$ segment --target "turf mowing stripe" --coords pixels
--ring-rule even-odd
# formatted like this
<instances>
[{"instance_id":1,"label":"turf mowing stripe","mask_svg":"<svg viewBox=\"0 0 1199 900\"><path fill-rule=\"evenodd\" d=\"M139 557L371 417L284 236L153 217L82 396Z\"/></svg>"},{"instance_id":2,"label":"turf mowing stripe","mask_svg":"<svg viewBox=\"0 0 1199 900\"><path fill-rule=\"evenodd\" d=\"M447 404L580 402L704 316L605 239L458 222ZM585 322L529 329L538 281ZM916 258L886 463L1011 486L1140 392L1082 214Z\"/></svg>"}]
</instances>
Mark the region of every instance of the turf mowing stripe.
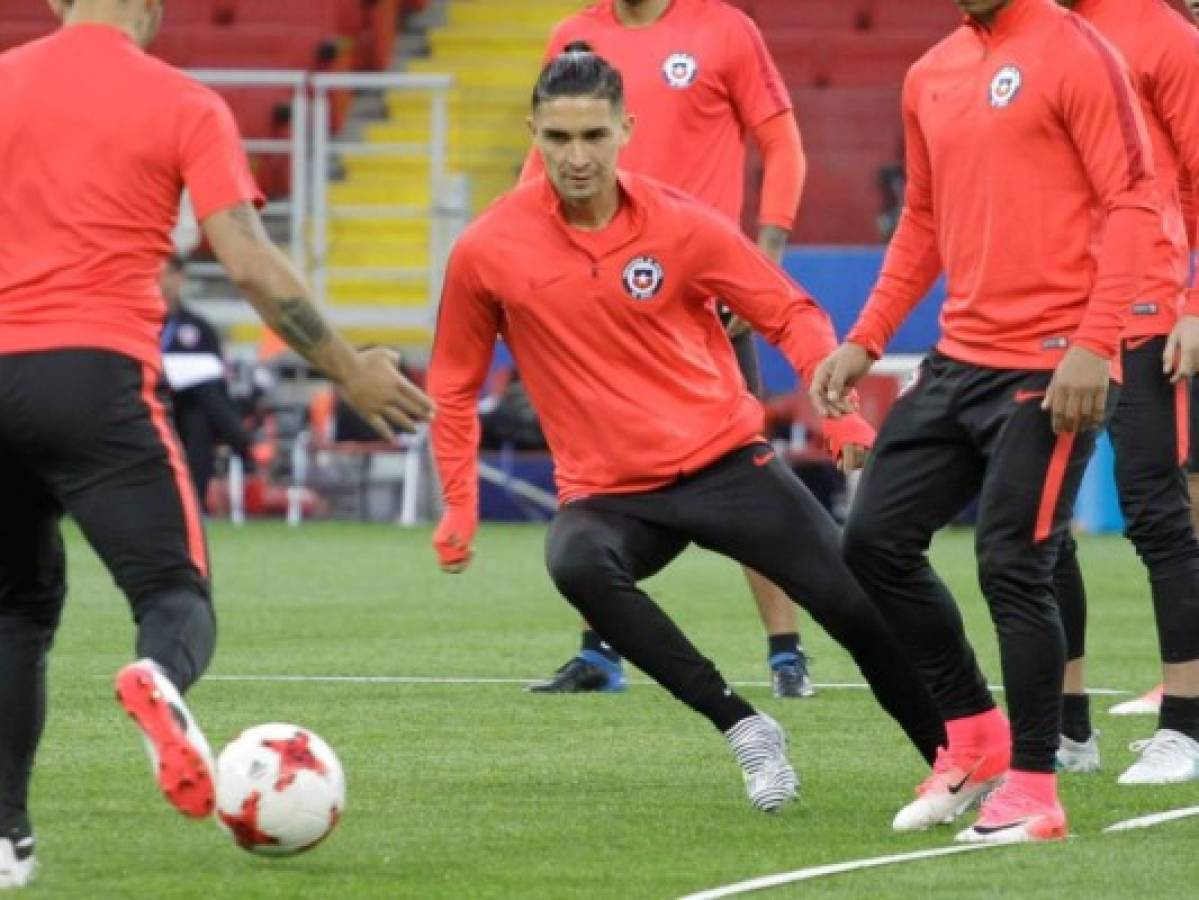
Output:
<instances>
[{"instance_id":1,"label":"turf mowing stripe","mask_svg":"<svg viewBox=\"0 0 1199 900\"><path fill-rule=\"evenodd\" d=\"M680 900L713 900L797 882L810 880L860 870L995 848L1006 845L995 844L965 844L886 856L868 858L806 868L789 872L747 880L685 896Z\"/></svg>"},{"instance_id":2,"label":"turf mowing stripe","mask_svg":"<svg viewBox=\"0 0 1199 900\"><path fill-rule=\"evenodd\" d=\"M1134 829L1151 827L1166 822L1195 816L1199 816L1199 806L1183 808L1131 819L1118 822L1104 829L1104 833L1111 833Z\"/></svg>"},{"instance_id":3,"label":"turf mowing stripe","mask_svg":"<svg viewBox=\"0 0 1199 900\"><path fill-rule=\"evenodd\" d=\"M385 676L285 675L269 674L265 675L221 675L205 676L205 681L250 682L326 682L455 685L476 685L501 684L524 685L539 679L534 678L517 679L511 678L416 676ZM867 689L868 685L861 683L817 683L813 686L824 689ZM1103 688L1091 688L1086 691L1094 695L1128 696L1132 691ZM728 683L735 687L770 687L772 683L764 681L735 681ZM654 682L648 680L628 679L628 685L655 686ZM1003 691L1003 686L990 685L992 691Z\"/></svg>"}]
</instances>

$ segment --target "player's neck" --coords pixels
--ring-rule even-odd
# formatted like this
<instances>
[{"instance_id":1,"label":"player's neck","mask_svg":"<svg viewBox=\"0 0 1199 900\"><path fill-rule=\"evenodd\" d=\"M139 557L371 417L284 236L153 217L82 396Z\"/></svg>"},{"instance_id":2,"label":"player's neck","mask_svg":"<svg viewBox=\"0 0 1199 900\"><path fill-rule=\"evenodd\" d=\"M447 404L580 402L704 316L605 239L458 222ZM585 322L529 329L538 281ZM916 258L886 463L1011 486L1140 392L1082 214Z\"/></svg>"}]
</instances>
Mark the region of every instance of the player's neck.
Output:
<instances>
[{"instance_id":1,"label":"player's neck","mask_svg":"<svg viewBox=\"0 0 1199 900\"><path fill-rule=\"evenodd\" d=\"M1012 0L1004 0L986 14L971 16L979 25L985 28L990 28L994 23L996 17L1005 9L1012 4Z\"/></svg>"},{"instance_id":2,"label":"player's neck","mask_svg":"<svg viewBox=\"0 0 1199 900\"><path fill-rule=\"evenodd\" d=\"M610 187L594 197L587 200L573 203L563 199L561 205L563 217L571 227L585 231L599 231L606 227L616 215L620 206L620 190L614 182Z\"/></svg>"},{"instance_id":3,"label":"player's neck","mask_svg":"<svg viewBox=\"0 0 1199 900\"><path fill-rule=\"evenodd\" d=\"M94 2L81 2L77 0L66 14L63 21L64 28L79 25L105 25L123 32L136 42L139 38L137 30L121 6L101 0Z\"/></svg>"},{"instance_id":4,"label":"player's neck","mask_svg":"<svg viewBox=\"0 0 1199 900\"><path fill-rule=\"evenodd\" d=\"M614 12L619 22L626 27L638 28L650 26L661 18L674 0L640 0L640 2L629 2L629 0L614 0Z\"/></svg>"}]
</instances>

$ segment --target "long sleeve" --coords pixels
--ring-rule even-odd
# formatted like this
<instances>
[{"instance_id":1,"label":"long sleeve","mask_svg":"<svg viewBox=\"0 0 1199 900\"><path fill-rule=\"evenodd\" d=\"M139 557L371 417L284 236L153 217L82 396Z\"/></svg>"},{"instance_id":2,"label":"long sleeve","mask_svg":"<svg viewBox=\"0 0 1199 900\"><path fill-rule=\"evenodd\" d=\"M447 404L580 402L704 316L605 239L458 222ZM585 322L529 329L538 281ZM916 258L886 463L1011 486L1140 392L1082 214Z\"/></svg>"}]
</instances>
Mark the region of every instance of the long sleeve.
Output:
<instances>
[{"instance_id":1,"label":"long sleeve","mask_svg":"<svg viewBox=\"0 0 1199 900\"><path fill-rule=\"evenodd\" d=\"M1124 66L1109 45L1090 26L1078 22L1095 52L1081 59L1062 84L1061 112L1094 192L1107 216L1097 257L1099 266L1086 311L1072 342L1106 358L1115 357L1130 308L1130 298L1137 298L1159 220L1151 148L1142 114Z\"/></svg>"},{"instance_id":2,"label":"long sleeve","mask_svg":"<svg viewBox=\"0 0 1199 900\"><path fill-rule=\"evenodd\" d=\"M428 391L438 408L431 426L432 445L446 504L454 508L476 510L478 501L477 455L480 433L477 404L489 368L500 323L500 308L481 285L471 263L469 249L461 240L451 255L446 273L428 376Z\"/></svg>"},{"instance_id":3,"label":"long sleeve","mask_svg":"<svg viewBox=\"0 0 1199 900\"><path fill-rule=\"evenodd\" d=\"M930 290L942 268L933 203L933 178L928 148L915 111L915 76L909 74L904 87L903 110L906 182L904 205L897 227L887 251L879 278L847 339L863 346L875 358L881 357L887 345L904 320Z\"/></svg>"},{"instance_id":4,"label":"long sleeve","mask_svg":"<svg viewBox=\"0 0 1199 900\"><path fill-rule=\"evenodd\" d=\"M692 251L698 260L695 283L713 296L717 296L782 352L800 376L808 383L820 362L836 348L835 334L829 317L810 295L792 281L734 226L715 213L697 208L699 224L692 236Z\"/></svg>"},{"instance_id":5,"label":"long sleeve","mask_svg":"<svg viewBox=\"0 0 1199 900\"><path fill-rule=\"evenodd\" d=\"M1199 173L1199 31L1180 21L1174 27L1162 30L1163 43L1154 80L1152 101L1159 118L1169 133L1178 154L1180 173L1180 192L1188 243L1194 249L1196 240L1196 202L1194 173ZM1199 286L1193 283L1187 295L1185 310L1188 315L1199 315Z\"/></svg>"},{"instance_id":6,"label":"long sleeve","mask_svg":"<svg viewBox=\"0 0 1199 900\"><path fill-rule=\"evenodd\" d=\"M806 176L806 160L798 127L794 115L786 110L751 129L751 136L758 147L763 161L763 177L759 208L759 220L762 224L775 225L789 230L793 227Z\"/></svg>"}]
</instances>

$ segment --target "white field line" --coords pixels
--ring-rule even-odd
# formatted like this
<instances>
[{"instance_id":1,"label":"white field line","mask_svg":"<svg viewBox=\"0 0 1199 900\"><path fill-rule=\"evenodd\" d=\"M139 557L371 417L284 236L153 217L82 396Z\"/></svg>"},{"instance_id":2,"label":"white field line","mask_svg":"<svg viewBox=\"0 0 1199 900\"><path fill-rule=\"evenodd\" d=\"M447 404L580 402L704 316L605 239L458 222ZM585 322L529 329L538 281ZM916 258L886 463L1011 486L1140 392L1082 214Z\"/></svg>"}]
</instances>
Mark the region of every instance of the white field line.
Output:
<instances>
[{"instance_id":1,"label":"white field line","mask_svg":"<svg viewBox=\"0 0 1199 900\"><path fill-rule=\"evenodd\" d=\"M540 679L534 678L496 678L465 676L370 676L261 674L257 675L220 675L206 676L204 680L230 682L334 682L380 684L448 685L523 685ZM868 685L861 683L817 683L815 687L826 689L867 689ZM1087 693L1098 695L1125 696L1132 695L1130 691L1106 688L1090 688ZM735 681L729 683L734 687L771 687L770 681ZM629 685L652 686L654 682L642 679L628 679ZM989 688L994 691L1002 691L1004 687L993 685Z\"/></svg>"},{"instance_id":2,"label":"white field line","mask_svg":"<svg viewBox=\"0 0 1199 900\"><path fill-rule=\"evenodd\" d=\"M783 873L751 879L685 896L680 900L714 900L802 881L806 881L838 874L877 867L902 864L921 860L995 848L1006 845L994 844L964 844L893 855L867 858L811 867Z\"/></svg>"},{"instance_id":3,"label":"white field line","mask_svg":"<svg viewBox=\"0 0 1199 900\"><path fill-rule=\"evenodd\" d=\"M1162 823L1195 816L1199 816L1199 806L1193 806L1121 821L1105 828L1103 833L1112 833L1135 829L1151 827Z\"/></svg>"}]
</instances>

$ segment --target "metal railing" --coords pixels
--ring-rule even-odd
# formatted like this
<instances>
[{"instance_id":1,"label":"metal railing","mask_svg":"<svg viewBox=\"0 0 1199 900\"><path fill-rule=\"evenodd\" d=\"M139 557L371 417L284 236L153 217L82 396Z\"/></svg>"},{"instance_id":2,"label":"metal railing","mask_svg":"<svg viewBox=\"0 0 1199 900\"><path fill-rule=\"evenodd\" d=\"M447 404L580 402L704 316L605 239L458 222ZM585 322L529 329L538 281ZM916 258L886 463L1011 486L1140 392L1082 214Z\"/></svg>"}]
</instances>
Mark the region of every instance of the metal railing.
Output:
<instances>
[{"instance_id":1,"label":"metal railing","mask_svg":"<svg viewBox=\"0 0 1199 900\"><path fill-rule=\"evenodd\" d=\"M291 88L291 132L289 138L244 140L248 153L289 156L291 191L289 198L267 204L264 216L286 218L288 247L293 261L309 278L316 299L335 324L344 327L432 327L446 261L453 241L469 218L469 187L464 176L447 173L449 129L448 93L454 82L451 75L390 73L313 73L285 70L191 70L190 75L212 87ZM333 133L332 94L342 91L413 91L429 95L429 138L428 142L384 143L339 139ZM416 267L382 266L330 266L330 223L337 220L383 218L423 219L429 223L428 266ZM350 154L424 158L428 159L429 204L330 204L330 188L337 158ZM427 299L421 306L329 304L330 279L334 277L424 284ZM216 324L227 325L257 322L256 317L244 303L210 303L203 310ZM219 278L223 271L219 265L199 263L188 267L195 274Z\"/></svg>"}]
</instances>

